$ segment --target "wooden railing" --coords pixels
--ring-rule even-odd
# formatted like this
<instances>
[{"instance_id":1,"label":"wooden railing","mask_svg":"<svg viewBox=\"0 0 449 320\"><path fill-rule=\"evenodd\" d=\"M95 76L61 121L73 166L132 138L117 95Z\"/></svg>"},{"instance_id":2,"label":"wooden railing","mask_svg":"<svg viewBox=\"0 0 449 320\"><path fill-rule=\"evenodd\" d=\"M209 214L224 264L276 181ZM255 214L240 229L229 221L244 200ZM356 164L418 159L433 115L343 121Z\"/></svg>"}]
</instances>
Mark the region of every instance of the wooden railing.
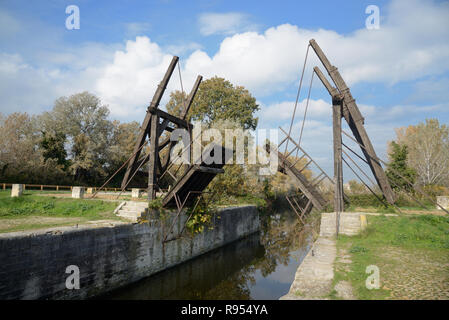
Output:
<instances>
[{"instance_id":1,"label":"wooden railing","mask_svg":"<svg viewBox=\"0 0 449 320\"><path fill-rule=\"evenodd\" d=\"M28 189L39 190L43 191L46 190L54 190L58 191L67 190L72 190L73 186L50 185L29 184L23 184L24 186L24 190ZM0 187L4 190L12 188L12 183L0 183ZM121 190L120 188L104 188L101 190L106 191L112 191L117 192ZM85 187L86 189L91 188L92 188L93 192L94 192L99 188L97 187Z\"/></svg>"}]
</instances>

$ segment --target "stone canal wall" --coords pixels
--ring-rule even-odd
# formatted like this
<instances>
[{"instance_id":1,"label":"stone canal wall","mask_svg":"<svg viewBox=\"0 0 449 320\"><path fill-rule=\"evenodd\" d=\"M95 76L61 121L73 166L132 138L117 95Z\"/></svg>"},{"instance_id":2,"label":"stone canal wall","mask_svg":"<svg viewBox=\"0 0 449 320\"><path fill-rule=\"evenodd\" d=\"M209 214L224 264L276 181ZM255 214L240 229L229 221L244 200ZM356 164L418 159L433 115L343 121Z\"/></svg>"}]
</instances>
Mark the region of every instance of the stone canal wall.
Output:
<instances>
[{"instance_id":1,"label":"stone canal wall","mask_svg":"<svg viewBox=\"0 0 449 320\"><path fill-rule=\"evenodd\" d=\"M143 224L121 223L111 223L87 226L53 228L48 230L0 234L0 299L81 299L95 296L136 281L153 274L181 263L253 233L259 230L259 217L256 207L252 206L225 208L215 217L211 228L207 228L204 232L193 237L188 236L178 237L186 219L183 213L167 238L168 242L162 242L171 224L170 219L163 224L158 221ZM79 289L67 289L66 283L67 279L73 286L75 273L73 266L79 269Z\"/></svg>"}]
</instances>

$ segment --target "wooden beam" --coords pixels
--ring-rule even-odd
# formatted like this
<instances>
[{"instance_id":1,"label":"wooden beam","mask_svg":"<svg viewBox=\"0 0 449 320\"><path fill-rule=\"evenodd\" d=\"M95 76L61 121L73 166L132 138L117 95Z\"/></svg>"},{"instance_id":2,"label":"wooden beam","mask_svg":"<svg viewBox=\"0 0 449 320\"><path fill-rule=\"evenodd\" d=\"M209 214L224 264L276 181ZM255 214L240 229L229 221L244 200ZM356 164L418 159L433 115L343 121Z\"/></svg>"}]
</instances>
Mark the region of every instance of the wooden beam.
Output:
<instances>
[{"instance_id":1,"label":"wooden beam","mask_svg":"<svg viewBox=\"0 0 449 320\"><path fill-rule=\"evenodd\" d=\"M155 114L159 117L165 120L167 120L175 124L179 127L186 128L187 130L187 128L192 125L190 124L186 121L182 119L172 115L162 110L151 107L148 108L148 109L150 113Z\"/></svg>"},{"instance_id":2,"label":"wooden beam","mask_svg":"<svg viewBox=\"0 0 449 320\"><path fill-rule=\"evenodd\" d=\"M181 113L180 118L184 120L185 120L188 113L193 102L195 96L202 80L202 76L200 75L199 74L194 85L188 97L185 107Z\"/></svg>"},{"instance_id":3,"label":"wooden beam","mask_svg":"<svg viewBox=\"0 0 449 320\"><path fill-rule=\"evenodd\" d=\"M342 154L342 142L341 129L342 107L342 100L337 97L333 97L333 142L334 164L334 212L340 212L344 211L343 186Z\"/></svg>"},{"instance_id":4,"label":"wooden beam","mask_svg":"<svg viewBox=\"0 0 449 320\"><path fill-rule=\"evenodd\" d=\"M298 186L307 198L312 201L313 205L319 210L323 209L327 203L326 201L317 190L310 185L305 176L300 173L297 169L293 167L289 167L290 162L284 156L281 152L277 151L280 161L284 163L284 169L287 175L291 177L296 181Z\"/></svg>"},{"instance_id":5,"label":"wooden beam","mask_svg":"<svg viewBox=\"0 0 449 320\"><path fill-rule=\"evenodd\" d=\"M141 127L139 135L133 152L134 156L130 160L121 185L123 189L128 184L128 180L131 172L135 171L137 167L136 163L139 158L141 150L139 149L145 141L147 134L150 132L151 114L147 109L147 112ZM177 56L174 56L165 74L163 79L160 84L159 84L151 102L150 107L157 108L166 89L168 82L179 59Z\"/></svg>"},{"instance_id":6,"label":"wooden beam","mask_svg":"<svg viewBox=\"0 0 449 320\"><path fill-rule=\"evenodd\" d=\"M319 46L313 38L309 43L312 47L333 81L339 93L343 95L344 103L348 110L348 115L343 114L355 137L366 150L362 149L379 186L388 202L392 204L395 202L394 195L385 173L380 163L369 156L372 155L377 156L366 131L364 127L364 120L356 103L348 87L342 77L337 68L331 64Z\"/></svg>"},{"instance_id":7,"label":"wooden beam","mask_svg":"<svg viewBox=\"0 0 449 320\"><path fill-rule=\"evenodd\" d=\"M157 135L159 127L159 117L154 115L151 120L150 144L149 159L149 166L148 189L148 200L150 201L156 199L157 172L158 158L159 158L158 145L159 136Z\"/></svg>"},{"instance_id":8,"label":"wooden beam","mask_svg":"<svg viewBox=\"0 0 449 320\"><path fill-rule=\"evenodd\" d=\"M195 169L202 172L209 173L219 174L220 173L224 173L224 169L220 168L204 167L206 166L195 165Z\"/></svg>"}]
</instances>

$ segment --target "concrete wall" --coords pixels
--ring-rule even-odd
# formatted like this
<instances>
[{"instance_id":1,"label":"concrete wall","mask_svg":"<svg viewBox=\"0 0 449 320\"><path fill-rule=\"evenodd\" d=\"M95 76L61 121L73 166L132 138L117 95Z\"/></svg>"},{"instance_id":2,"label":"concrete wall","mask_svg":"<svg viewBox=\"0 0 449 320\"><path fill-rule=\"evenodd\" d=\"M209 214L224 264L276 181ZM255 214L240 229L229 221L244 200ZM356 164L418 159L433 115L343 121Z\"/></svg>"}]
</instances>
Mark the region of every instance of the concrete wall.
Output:
<instances>
[{"instance_id":1,"label":"concrete wall","mask_svg":"<svg viewBox=\"0 0 449 320\"><path fill-rule=\"evenodd\" d=\"M158 222L142 224L132 224L128 223L109 227L85 228L61 228L57 231L0 234L0 299L80 299L94 296L133 282L212 250L259 230L259 218L257 210L254 206L223 209L214 220L212 230L208 230L192 238L187 236L176 238L186 219L185 214L179 219L168 238L174 240L163 243L164 234L171 224L169 220L163 225ZM67 289L65 283L70 274L65 273L68 265L77 265L80 271L80 289Z\"/></svg>"}]
</instances>

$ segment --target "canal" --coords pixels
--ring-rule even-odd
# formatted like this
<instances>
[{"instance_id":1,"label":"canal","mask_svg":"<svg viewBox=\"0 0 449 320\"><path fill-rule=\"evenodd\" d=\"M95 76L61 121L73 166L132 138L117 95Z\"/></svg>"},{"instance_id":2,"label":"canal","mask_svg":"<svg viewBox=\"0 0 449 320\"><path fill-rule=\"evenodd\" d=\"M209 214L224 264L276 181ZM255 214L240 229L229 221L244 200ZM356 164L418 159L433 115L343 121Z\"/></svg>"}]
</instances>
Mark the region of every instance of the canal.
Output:
<instances>
[{"instance_id":1,"label":"canal","mask_svg":"<svg viewBox=\"0 0 449 320\"><path fill-rule=\"evenodd\" d=\"M241 299L278 299L287 293L294 278L297 268L308 252L313 242L313 232L318 228L313 218L304 227L290 210L261 217L261 228L259 232L177 266L156 274L132 284L103 295L98 299L137 299L141 300L150 299Z\"/></svg>"}]
</instances>

